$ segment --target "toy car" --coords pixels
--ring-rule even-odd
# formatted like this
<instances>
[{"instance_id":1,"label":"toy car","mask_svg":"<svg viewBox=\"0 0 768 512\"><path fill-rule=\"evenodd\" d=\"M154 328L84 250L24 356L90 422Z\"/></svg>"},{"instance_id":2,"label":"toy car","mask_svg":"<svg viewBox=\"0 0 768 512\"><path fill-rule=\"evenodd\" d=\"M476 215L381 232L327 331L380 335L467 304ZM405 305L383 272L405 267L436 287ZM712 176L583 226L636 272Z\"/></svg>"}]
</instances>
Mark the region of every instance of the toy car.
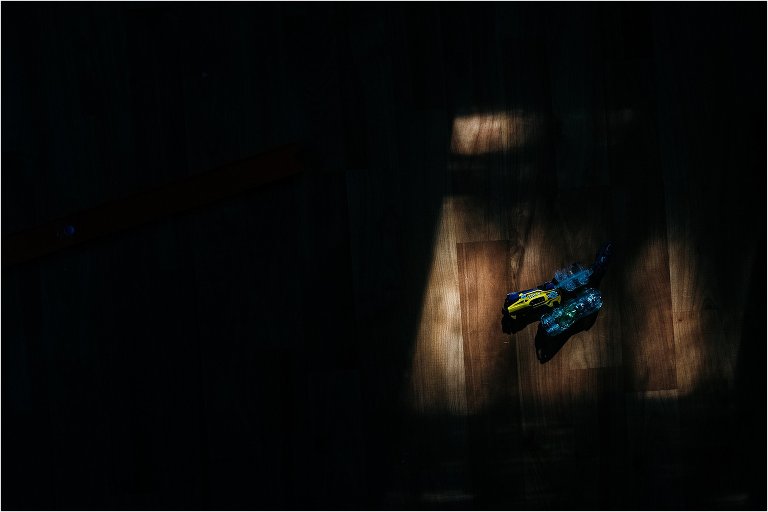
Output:
<instances>
[{"instance_id":1,"label":"toy car","mask_svg":"<svg viewBox=\"0 0 768 512\"><path fill-rule=\"evenodd\" d=\"M613 253L613 247L612 243L608 242L601 246L596 255L595 261L592 266L593 273L591 278L594 283L598 282L606 270L607 264Z\"/></svg>"},{"instance_id":2,"label":"toy car","mask_svg":"<svg viewBox=\"0 0 768 512\"><path fill-rule=\"evenodd\" d=\"M556 271L555 276L552 282L554 283L556 288L571 292L587 284L593 272L592 267L585 267L578 263L573 263L571 267L562 269Z\"/></svg>"},{"instance_id":3,"label":"toy car","mask_svg":"<svg viewBox=\"0 0 768 512\"><path fill-rule=\"evenodd\" d=\"M556 272L552 282L557 290L561 291L572 292L584 286L595 284L602 276L613 251L613 245L609 242L602 245L599 249L592 265L586 266L579 263L574 263L569 267L561 269Z\"/></svg>"},{"instance_id":4,"label":"toy car","mask_svg":"<svg viewBox=\"0 0 768 512\"><path fill-rule=\"evenodd\" d=\"M502 311L503 315L508 316L515 320L522 316L533 313L545 307L553 308L557 304L561 302L562 298L551 282L540 285L536 288L507 294Z\"/></svg>"},{"instance_id":5,"label":"toy car","mask_svg":"<svg viewBox=\"0 0 768 512\"><path fill-rule=\"evenodd\" d=\"M598 290L591 288L585 288L575 297L568 300L561 306L542 316L541 321L541 325L548 336L555 336L562 333L568 329L578 320L598 311L603 306L602 296Z\"/></svg>"},{"instance_id":6,"label":"toy car","mask_svg":"<svg viewBox=\"0 0 768 512\"><path fill-rule=\"evenodd\" d=\"M536 313L540 318L543 311L552 310L549 314L553 315L557 309L566 306L561 304L564 300L573 297L586 299L594 295L575 297L586 287L596 288L605 270L613 251L613 245L609 242L602 245L597 252L594 263L588 266L578 263L574 263L569 267L563 268L557 271L553 279L534 288L518 292L511 292L507 294L502 309L502 327L511 320L518 320L524 318L530 320ZM600 301L598 309L603 305L598 290L592 290ZM563 312L566 318L570 318L571 313ZM588 300L585 305L591 304ZM574 313L579 311L578 306Z\"/></svg>"}]
</instances>

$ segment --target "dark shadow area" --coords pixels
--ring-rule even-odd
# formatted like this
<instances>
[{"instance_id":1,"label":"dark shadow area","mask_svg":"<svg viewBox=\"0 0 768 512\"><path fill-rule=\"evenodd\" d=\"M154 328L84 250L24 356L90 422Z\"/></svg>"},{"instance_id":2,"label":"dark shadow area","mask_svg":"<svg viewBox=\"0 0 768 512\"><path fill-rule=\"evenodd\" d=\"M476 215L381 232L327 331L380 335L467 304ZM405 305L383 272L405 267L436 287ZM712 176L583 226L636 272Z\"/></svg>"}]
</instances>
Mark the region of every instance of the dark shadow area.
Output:
<instances>
[{"instance_id":1,"label":"dark shadow area","mask_svg":"<svg viewBox=\"0 0 768 512\"><path fill-rule=\"evenodd\" d=\"M766 404L766 354L765 331L766 327L765 304L766 262L766 248L763 244L755 254L748 296L748 303L756 305L745 311L742 328L742 338L740 343L736 371L736 397L735 401L738 421L737 435L743 440L752 440L746 443L738 443L737 452L734 456L746 470L746 476L736 479L735 486L738 492L743 493L741 502L735 505L742 509L753 510L765 510L767 498L766 475L766 411L756 404Z\"/></svg>"},{"instance_id":2,"label":"dark shadow area","mask_svg":"<svg viewBox=\"0 0 768 512\"><path fill-rule=\"evenodd\" d=\"M402 461L412 435L403 403L403 371L409 367L445 184L451 125L444 89L438 6L297 5L146 5L3 6L3 232L36 226L57 216L136 193L289 143L305 152L306 173L173 218L169 217L16 267L3 266L3 318L3 362L3 466L18 468L3 474L3 509L332 509L387 508L390 497L409 484L401 479ZM307 307L314 296L324 307ZM418 501L416 493L400 506Z\"/></svg>"},{"instance_id":3,"label":"dark shadow area","mask_svg":"<svg viewBox=\"0 0 768 512\"><path fill-rule=\"evenodd\" d=\"M538 360L543 364L551 360L570 338L580 332L589 330L594 324L600 311L582 318L575 322L571 328L561 334L554 336L548 336L539 323L535 339L535 348Z\"/></svg>"},{"instance_id":4,"label":"dark shadow area","mask_svg":"<svg viewBox=\"0 0 768 512\"><path fill-rule=\"evenodd\" d=\"M514 319L507 315L502 315L501 324L502 330L506 334L513 334L520 331L532 323L540 321L542 314L531 314Z\"/></svg>"}]
</instances>

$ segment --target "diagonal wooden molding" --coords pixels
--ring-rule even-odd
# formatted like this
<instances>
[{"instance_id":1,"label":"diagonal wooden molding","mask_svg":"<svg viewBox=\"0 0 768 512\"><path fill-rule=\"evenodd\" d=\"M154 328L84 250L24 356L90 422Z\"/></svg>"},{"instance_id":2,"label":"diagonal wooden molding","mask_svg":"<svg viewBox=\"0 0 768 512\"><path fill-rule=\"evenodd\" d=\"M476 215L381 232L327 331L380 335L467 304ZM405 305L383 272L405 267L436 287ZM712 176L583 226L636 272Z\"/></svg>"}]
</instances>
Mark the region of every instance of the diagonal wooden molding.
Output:
<instances>
[{"instance_id":1,"label":"diagonal wooden molding","mask_svg":"<svg viewBox=\"0 0 768 512\"><path fill-rule=\"evenodd\" d=\"M255 187L267 184L298 174L304 168L294 147L281 147L238 162L231 163L211 171L172 182L168 184L74 213L39 226L2 237L2 265L21 263L91 240L116 232L131 228L237 195Z\"/></svg>"}]
</instances>

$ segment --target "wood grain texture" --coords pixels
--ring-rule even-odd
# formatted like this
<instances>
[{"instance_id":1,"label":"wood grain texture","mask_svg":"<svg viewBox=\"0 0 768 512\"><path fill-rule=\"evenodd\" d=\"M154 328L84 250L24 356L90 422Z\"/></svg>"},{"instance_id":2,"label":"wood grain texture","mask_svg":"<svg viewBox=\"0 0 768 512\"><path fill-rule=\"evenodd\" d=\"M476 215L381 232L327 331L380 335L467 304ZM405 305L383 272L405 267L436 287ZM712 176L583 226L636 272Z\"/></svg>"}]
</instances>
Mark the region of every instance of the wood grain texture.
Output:
<instances>
[{"instance_id":1,"label":"wood grain texture","mask_svg":"<svg viewBox=\"0 0 768 512\"><path fill-rule=\"evenodd\" d=\"M467 394L467 409L470 414L476 414L498 403L517 404L518 393L517 365L507 339L499 327L498 297L506 294L508 243L502 242L475 242L456 244L457 260L461 301L461 312Z\"/></svg>"},{"instance_id":2,"label":"wood grain texture","mask_svg":"<svg viewBox=\"0 0 768 512\"><path fill-rule=\"evenodd\" d=\"M474 483L475 501L481 506L492 503L509 491L500 486L516 489L517 494L523 491L525 466L521 457L520 435L521 431L518 368L515 348L499 328L498 297L505 294L505 284L508 280L509 244L505 241L462 242L456 246L461 302L461 319L464 344L464 367L466 379L467 413L470 417L468 421L468 441L470 466L478 477Z\"/></svg>"},{"instance_id":3,"label":"wood grain texture","mask_svg":"<svg viewBox=\"0 0 768 512\"><path fill-rule=\"evenodd\" d=\"M562 244L557 264L558 268L565 267L575 261L586 263L593 261L598 247L610 239L610 220L612 213L612 207L608 199L609 191L605 188L584 188L577 191L564 187L559 190L553 219L554 230L550 231L552 237L561 238ZM599 288L606 302L599 314L599 319L590 330L573 339L573 346L568 348L572 351L569 364L571 369L579 369L622 366L621 317L615 297L621 297L621 291L618 287L622 279L611 267L600 283Z\"/></svg>"},{"instance_id":4,"label":"wood grain texture","mask_svg":"<svg viewBox=\"0 0 768 512\"><path fill-rule=\"evenodd\" d=\"M454 414L467 414L467 407L465 337L467 332L462 329L462 308L461 293L463 278L457 258L452 209L456 205L451 201L445 200L442 208L433 251L433 258L427 281L413 356L411 400L421 413L440 411L449 411Z\"/></svg>"}]
</instances>

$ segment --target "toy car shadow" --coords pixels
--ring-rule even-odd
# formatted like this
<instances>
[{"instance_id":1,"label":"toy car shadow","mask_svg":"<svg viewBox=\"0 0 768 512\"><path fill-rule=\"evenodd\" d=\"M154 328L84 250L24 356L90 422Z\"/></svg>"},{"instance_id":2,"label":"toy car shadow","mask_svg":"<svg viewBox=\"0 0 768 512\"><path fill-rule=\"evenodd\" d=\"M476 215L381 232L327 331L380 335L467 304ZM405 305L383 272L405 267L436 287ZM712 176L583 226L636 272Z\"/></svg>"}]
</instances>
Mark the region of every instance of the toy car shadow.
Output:
<instances>
[{"instance_id":1,"label":"toy car shadow","mask_svg":"<svg viewBox=\"0 0 768 512\"><path fill-rule=\"evenodd\" d=\"M523 316L514 319L507 315L502 315L501 325L503 333L510 334L516 333L524 328L534 322L540 321L542 314L531 314Z\"/></svg>"},{"instance_id":2,"label":"toy car shadow","mask_svg":"<svg viewBox=\"0 0 768 512\"><path fill-rule=\"evenodd\" d=\"M588 330L593 326L599 313L599 310L576 321L572 327L559 335L553 336L548 336L540 323L535 338L535 346L537 357L540 363L543 364L551 360L558 351L563 347L570 337L580 332Z\"/></svg>"}]
</instances>

